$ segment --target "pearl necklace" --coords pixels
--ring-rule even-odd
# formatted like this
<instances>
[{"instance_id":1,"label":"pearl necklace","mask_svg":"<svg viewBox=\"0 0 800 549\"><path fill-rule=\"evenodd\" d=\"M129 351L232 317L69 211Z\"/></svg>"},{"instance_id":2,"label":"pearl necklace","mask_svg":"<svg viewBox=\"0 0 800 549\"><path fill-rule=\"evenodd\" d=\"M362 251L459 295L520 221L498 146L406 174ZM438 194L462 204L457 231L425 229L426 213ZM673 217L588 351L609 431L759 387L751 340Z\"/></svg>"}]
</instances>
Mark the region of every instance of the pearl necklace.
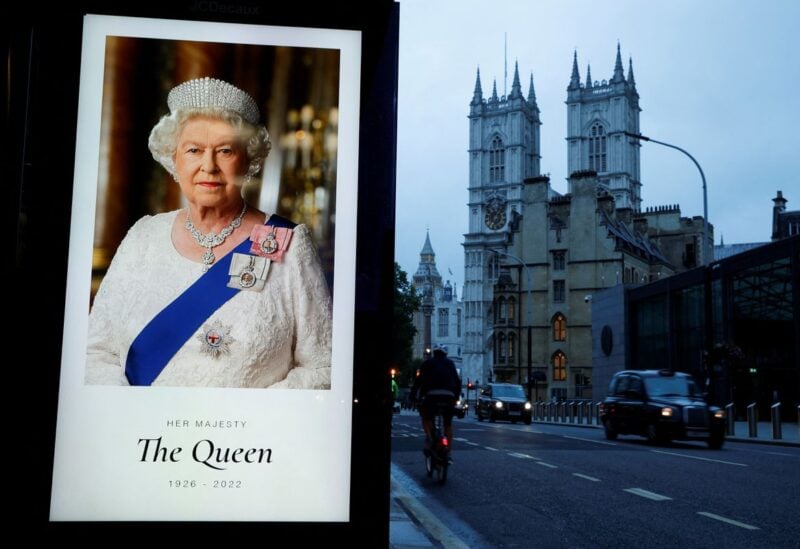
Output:
<instances>
[{"instance_id":1,"label":"pearl necklace","mask_svg":"<svg viewBox=\"0 0 800 549\"><path fill-rule=\"evenodd\" d=\"M211 249L223 243L229 235L233 233L235 229L239 227L247 208L247 204L243 202L243 208L237 217L232 220L230 224L225 227L218 233L211 232L204 234L197 229L193 224L190 218L188 206L186 219L184 227L190 232L192 236L198 244L207 249L201 258L204 265L204 270L208 270L217 258Z\"/></svg>"}]
</instances>

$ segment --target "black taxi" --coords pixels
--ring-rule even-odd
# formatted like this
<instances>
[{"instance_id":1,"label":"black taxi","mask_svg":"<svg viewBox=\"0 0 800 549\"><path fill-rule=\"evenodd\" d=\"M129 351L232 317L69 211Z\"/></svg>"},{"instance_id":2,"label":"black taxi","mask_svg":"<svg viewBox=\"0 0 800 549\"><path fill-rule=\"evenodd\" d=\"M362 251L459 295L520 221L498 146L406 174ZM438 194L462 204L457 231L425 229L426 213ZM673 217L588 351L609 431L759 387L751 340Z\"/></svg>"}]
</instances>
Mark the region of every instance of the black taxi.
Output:
<instances>
[{"instance_id":1,"label":"black taxi","mask_svg":"<svg viewBox=\"0 0 800 549\"><path fill-rule=\"evenodd\" d=\"M532 407L525 394L522 385L504 383L490 383L481 387L476 410L477 419L482 422L485 417L493 422L497 420L508 420L514 423L521 421L530 424L532 420Z\"/></svg>"},{"instance_id":2,"label":"black taxi","mask_svg":"<svg viewBox=\"0 0 800 549\"><path fill-rule=\"evenodd\" d=\"M705 440L710 448L719 449L723 446L725 435L725 410L708 404L696 382L689 374L667 370L629 370L616 373L610 382L607 396L600 406L600 418L604 427L606 438L614 441L620 433L644 436L651 442L667 442L671 440Z\"/></svg>"}]
</instances>

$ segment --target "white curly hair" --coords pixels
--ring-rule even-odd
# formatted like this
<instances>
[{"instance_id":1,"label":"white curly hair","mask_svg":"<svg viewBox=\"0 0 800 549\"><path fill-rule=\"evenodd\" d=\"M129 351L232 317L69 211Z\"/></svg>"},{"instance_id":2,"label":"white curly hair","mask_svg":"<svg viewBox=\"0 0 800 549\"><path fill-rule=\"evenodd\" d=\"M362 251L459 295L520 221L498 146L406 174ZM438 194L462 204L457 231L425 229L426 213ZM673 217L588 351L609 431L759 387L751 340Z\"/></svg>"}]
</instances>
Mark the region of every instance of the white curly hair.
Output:
<instances>
[{"instance_id":1,"label":"white curly hair","mask_svg":"<svg viewBox=\"0 0 800 549\"><path fill-rule=\"evenodd\" d=\"M254 176L260 171L271 148L268 131L262 124L254 125L244 120L240 114L229 110L216 107L203 107L180 109L162 117L153 128L149 137L148 146L155 160L161 164L172 176L176 178L175 159L178 139L183 128L189 119L200 116L223 120L235 128L241 137L241 142L245 147L248 163L247 176Z\"/></svg>"}]
</instances>

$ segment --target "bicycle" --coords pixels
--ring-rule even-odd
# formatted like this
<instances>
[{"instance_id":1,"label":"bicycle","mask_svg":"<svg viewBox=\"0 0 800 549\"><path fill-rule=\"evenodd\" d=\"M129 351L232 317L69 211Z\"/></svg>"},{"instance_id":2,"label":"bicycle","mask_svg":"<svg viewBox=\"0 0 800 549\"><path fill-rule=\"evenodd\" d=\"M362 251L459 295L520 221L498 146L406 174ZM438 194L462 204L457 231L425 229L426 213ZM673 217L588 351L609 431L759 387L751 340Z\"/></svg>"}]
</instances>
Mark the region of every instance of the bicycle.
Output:
<instances>
[{"instance_id":1,"label":"bicycle","mask_svg":"<svg viewBox=\"0 0 800 549\"><path fill-rule=\"evenodd\" d=\"M431 447L425 453L425 460L427 476L432 479L435 475L436 481L440 484L444 484L447 479L447 474L450 461L450 442L445 434L444 425L444 418L442 410L446 404L438 403L433 420Z\"/></svg>"}]
</instances>

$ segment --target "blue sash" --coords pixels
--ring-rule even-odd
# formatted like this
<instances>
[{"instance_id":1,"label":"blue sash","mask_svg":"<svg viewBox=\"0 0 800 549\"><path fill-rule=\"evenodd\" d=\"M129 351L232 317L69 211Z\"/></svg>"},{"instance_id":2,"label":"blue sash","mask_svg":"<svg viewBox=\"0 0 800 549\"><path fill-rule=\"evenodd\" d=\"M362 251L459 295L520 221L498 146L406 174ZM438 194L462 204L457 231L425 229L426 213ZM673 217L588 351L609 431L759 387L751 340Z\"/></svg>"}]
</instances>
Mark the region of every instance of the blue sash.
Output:
<instances>
[{"instance_id":1,"label":"blue sash","mask_svg":"<svg viewBox=\"0 0 800 549\"><path fill-rule=\"evenodd\" d=\"M177 352L204 322L218 309L240 291L227 286L230 266L234 253L249 253L251 242L248 238L216 263L193 284L154 317L142 330L133 341L129 349L126 362L125 373L130 385L151 385L167 364ZM278 227L294 228L294 222L272 214L266 224Z\"/></svg>"}]
</instances>

